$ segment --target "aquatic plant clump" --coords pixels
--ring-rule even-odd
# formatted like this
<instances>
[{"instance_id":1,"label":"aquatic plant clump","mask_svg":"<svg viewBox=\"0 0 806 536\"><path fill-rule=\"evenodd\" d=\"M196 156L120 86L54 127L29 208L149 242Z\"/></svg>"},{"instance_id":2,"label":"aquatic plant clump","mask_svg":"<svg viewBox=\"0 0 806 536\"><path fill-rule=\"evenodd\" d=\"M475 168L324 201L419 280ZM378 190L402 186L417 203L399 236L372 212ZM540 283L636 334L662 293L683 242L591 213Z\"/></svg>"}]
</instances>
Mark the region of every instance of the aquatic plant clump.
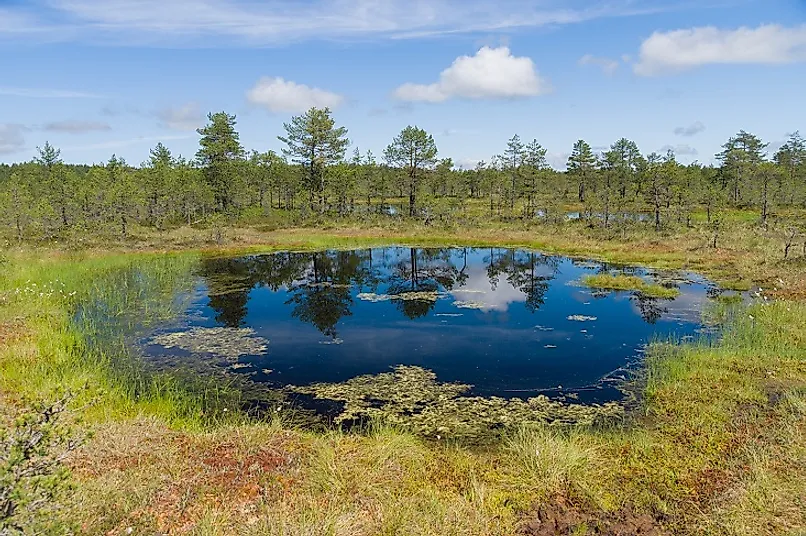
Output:
<instances>
[{"instance_id":1,"label":"aquatic plant clump","mask_svg":"<svg viewBox=\"0 0 806 536\"><path fill-rule=\"evenodd\" d=\"M442 293L434 291L413 291L397 294L358 293L357 297L359 300L371 302L378 302L394 300L409 301L414 300L435 302L444 295Z\"/></svg>"},{"instance_id":2,"label":"aquatic plant clump","mask_svg":"<svg viewBox=\"0 0 806 536\"><path fill-rule=\"evenodd\" d=\"M591 316L575 314L576 315L571 315L567 317L567 320L570 321L582 322L591 321L596 321L598 318L595 316Z\"/></svg>"},{"instance_id":3,"label":"aquatic plant clump","mask_svg":"<svg viewBox=\"0 0 806 536\"><path fill-rule=\"evenodd\" d=\"M487 306L485 303L473 300L459 300L452 302L454 306L461 309L474 309L478 310L483 309Z\"/></svg>"},{"instance_id":4,"label":"aquatic plant clump","mask_svg":"<svg viewBox=\"0 0 806 536\"><path fill-rule=\"evenodd\" d=\"M393 372L360 376L341 383L323 383L302 387L290 387L293 392L311 395L318 399L334 400L344 403L343 411L335 420L340 423L366 419L373 419L404 428L420 435L461 438L479 438L503 427L537 424L590 425L603 419L621 418L624 410L619 404L592 405L568 404L550 399L542 394L529 400L461 396L473 386L467 384L438 382L435 373L420 367L400 365L394 368Z\"/></svg>"},{"instance_id":5,"label":"aquatic plant clump","mask_svg":"<svg viewBox=\"0 0 806 536\"><path fill-rule=\"evenodd\" d=\"M242 356L264 354L268 348L269 341L256 335L254 330L250 328L229 328L221 327L209 328L197 327L189 330L158 335L152 338L147 342L167 348L178 348L193 353L205 353L228 359L235 360Z\"/></svg>"},{"instance_id":6,"label":"aquatic plant clump","mask_svg":"<svg viewBox=\"0 0 806 536\"><path fill-rule=\"evenodd\" d=\"M594 289L607 290L634 290L645 296L650 297L669 299L673 299L680 294L680 290L676 287L650 283L637 276L630 276L622 274L615 275L609 274L599 274L597 275L587 275L583 277L581 281L583 285ZM666 279L666 284L671 285L673 281Z\"/></svg>"}]
</instances>

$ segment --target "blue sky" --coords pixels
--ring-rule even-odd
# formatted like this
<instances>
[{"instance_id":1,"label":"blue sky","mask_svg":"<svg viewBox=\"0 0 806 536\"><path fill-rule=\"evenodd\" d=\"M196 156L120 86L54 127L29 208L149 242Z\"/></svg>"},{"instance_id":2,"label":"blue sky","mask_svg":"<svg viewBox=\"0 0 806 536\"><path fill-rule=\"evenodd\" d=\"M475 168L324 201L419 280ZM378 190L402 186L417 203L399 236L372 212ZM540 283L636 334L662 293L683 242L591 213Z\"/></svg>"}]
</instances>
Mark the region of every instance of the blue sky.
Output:
<instances>
[{"instance_id":1,"label":"blue sky","mask_svg":"<svg viewBox=\"0 0 806 536\"><path fill-rule=\"evenodd\" d=\"M348 128L353 146L379 154L401 128L414 123L434 134L441 155L467 167L500 151L515 132L528 141L535 138L548 149L551 164L561 168L574 141L582 137L598 150L622 136L635 140L644 153L675 147L680 160L710 162L726 138L744 128L776 146L797 129L806 130L803 96L806 83L806 1L798 0L439 0L0 0L0 163L29 160L46 140L60 148L67 162L102 162L114 153L137 165L147 158L149 149L162 140L174 153L192 157L198 147L196 129L209 111L236 113L243 144L248 149L279 151L283 122L312 105L330 105L338 122Z\"/></svg>"}]
</instances>

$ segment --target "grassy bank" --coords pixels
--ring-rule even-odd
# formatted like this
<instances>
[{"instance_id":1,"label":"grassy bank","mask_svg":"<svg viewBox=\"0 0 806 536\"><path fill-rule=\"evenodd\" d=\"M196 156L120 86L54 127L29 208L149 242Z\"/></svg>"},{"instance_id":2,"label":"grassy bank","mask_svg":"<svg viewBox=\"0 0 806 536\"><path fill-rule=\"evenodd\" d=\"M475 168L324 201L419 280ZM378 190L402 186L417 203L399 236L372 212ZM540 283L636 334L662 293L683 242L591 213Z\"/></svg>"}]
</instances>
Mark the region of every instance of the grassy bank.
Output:
<instances>
[{"instance_id":1,"label":"grassy bank","mask_svg":"<svg viewBox=\"0 0 806 536\"><path fill-rule=\"evenodd\" d=\"M572 229L536 239L532 230L483 229L472 235L462 231L391 231L345 228L316 232L306 229L270 233L248 229L232 231L227 247L280 248L348 247L392 242L442 245L487 243L540 246L551 251L592 255L630 263L651 258L656 266L719 269L720 262L730 262L744 281L764 282L781 275L777 288L792 298L718 310L727 327L718 347L704 342L654 348L649 358L641 405L629 422L619 427L532 427L513 430L498 444L476 447L422 439L379 424L363 434L299 429L280 418L267 422L251 422L226 407L238 404L232 394L211 385L191 388L135 366L117 367L124 343L105 330L112 318L115 330L143 320L157 322L169 317L176 305L164 298L183 286L195 255L7 252L0 288L0 387L4 405L20 405L25 397L49 397L66 387L80 394L76 407L92 403L83 414L95 437L71 460L77 487L63 514L87 534L153 533L319 535L434 534L481 535L516 534L666 534L797 534L806 528L806 303L799 301L798 271L776 260L773 244L754 243L752 236L734 236L724 251L695 246L702 237L696 235L673 239L630 238L601 241ZM89 298L111 302L104 318L76 316ZM155 263L155 270L138 270L138 265ZM88 344L87 334L103 345Z\"/></svg>"},{"instance_id":2,"label":"grassy bank","mask_svg":"<svg viewBox=\"0 0 806 536\"><path fill-rule=\"evenodd\" d=\"M486 220L482 218L466 222L424 224L416 220L404 219L333 220L328 218L289 222L282 215L216 227L188 226L161 231L133 226L127 240L122 242L116 234L73 237L38 244L40 250L60 252L72 248L104 254L108 252L202 250L259 252L280 249L352 248L394 244L424 247L453 245L462 246L505 246L533 248L545 252L595 259L618 264L639 264L661 269L685 269L705 274L725 287L742 291L758 285L771 295L806 300L806 249L800 236L793 244L788 259L783 258L791 227L806 218L804 211L786 215L779 223L760 228L754 211L725 211L718 237L717 248L713 248L714 229L696 218L692 227L679 226L657 232L650 226L639 224L610 228L590 227L583 221L571 221L558 224L535 222ZM15 242L8 240L7 245L13 251ZM20 250L27 251L30 246L24 245Z\"/></svg>"}]
</instances>

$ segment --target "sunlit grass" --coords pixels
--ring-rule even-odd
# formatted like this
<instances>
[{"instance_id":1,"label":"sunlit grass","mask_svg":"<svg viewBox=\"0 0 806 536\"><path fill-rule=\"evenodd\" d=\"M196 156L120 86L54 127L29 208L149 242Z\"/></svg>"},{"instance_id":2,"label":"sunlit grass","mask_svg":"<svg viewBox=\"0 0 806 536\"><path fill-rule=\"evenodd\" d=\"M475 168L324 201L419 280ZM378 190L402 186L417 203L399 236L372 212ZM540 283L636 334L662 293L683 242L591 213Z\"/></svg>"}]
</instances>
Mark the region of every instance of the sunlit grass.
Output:
<instances>
[{"instance_id":1,"label":"sunlit grass","mask_svg":"<svg viewBox=\"0 0 806 536\"><path fill-rule=\"evenodd\" d=\"M724 323L720 338L705 338L685 345L660 344L649 350L644 377L635 385L640 402L626 425L567 429L535 426L513 431L500 443L478 447L426 440L378 423L363 432L297 430L281 418L257 423L231 410L239 402L227 388L150 373L125 356L125 341L115 336L140 322L165 322L181 306L171 298L188 284L195 255L109 255L8 253L0 279L0 395L5 403L21 403L22 397L40 398L65 388L77 391L86 425L97 431L94 438L74 461L78 491L64 512L91 534L157 533L314 535L333 534L513 535L538 506L564 500L595 516L636 511L645 513L672 534L711 534L798 533L806 527L802 498L806 495L806 331L806 303L789 300L718 304L711 314ZM600 245L567 231L559 237L534 237L524 231L437 232L421 229L398 234L397 242L480 244L486 240L536 246L540 242L624 260L653 256L653 251L615 243ZM380 232L356 236L302 230L276 235L255 250L384 245ZM743 279L776 277L768 288L796 288L788 266L729 257ZM711 263L711 250L669 249L654 258L670 265ZM737 234L729 237L736 252L756 238ZM775 248L757 245L764 259L775 259ZM47 291L14 292L35 283ZM86 308L95 299L105 307Z\"/></svg>"}]
</instances>

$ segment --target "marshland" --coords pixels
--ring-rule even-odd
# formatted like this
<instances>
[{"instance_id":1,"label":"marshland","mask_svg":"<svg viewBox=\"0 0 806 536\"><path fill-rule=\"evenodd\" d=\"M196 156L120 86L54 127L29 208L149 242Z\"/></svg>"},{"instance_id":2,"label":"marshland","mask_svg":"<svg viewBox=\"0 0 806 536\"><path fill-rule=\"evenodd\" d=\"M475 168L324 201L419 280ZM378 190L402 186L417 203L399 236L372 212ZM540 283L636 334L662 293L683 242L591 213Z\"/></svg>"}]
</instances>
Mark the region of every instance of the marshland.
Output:
<instances>
[{"instance_id":1,"label":"marshland","mask_svg":"<svg viewBox=\"0 0 806 536\"><path fill-rule=\"evenodd\" d=\"M620 140L600 156L578 141L563 173L547 167L540 144L510 139L502 156L468 171L438 158L434 138L418 128L406 128L388 147L384 165L361 153L345 158L347 138L326 110L313 109L288 123L285 155L242 152L232 115L210 114L196 162L177 159L160 143L142 167L115 158L100 166L68 166L48 143L33 162L0 167L4 248L0 281L0 387L3 415L0 510L2 533L171 534L795 534L806 527L806 234L806 150L797 134L767 162L762 141L744 131L727 141L717 166L681 165L672 154L643 156L630 140ZM322 138L334 160L305 160L305 149Z\"/></svg>"}]
</instances>

